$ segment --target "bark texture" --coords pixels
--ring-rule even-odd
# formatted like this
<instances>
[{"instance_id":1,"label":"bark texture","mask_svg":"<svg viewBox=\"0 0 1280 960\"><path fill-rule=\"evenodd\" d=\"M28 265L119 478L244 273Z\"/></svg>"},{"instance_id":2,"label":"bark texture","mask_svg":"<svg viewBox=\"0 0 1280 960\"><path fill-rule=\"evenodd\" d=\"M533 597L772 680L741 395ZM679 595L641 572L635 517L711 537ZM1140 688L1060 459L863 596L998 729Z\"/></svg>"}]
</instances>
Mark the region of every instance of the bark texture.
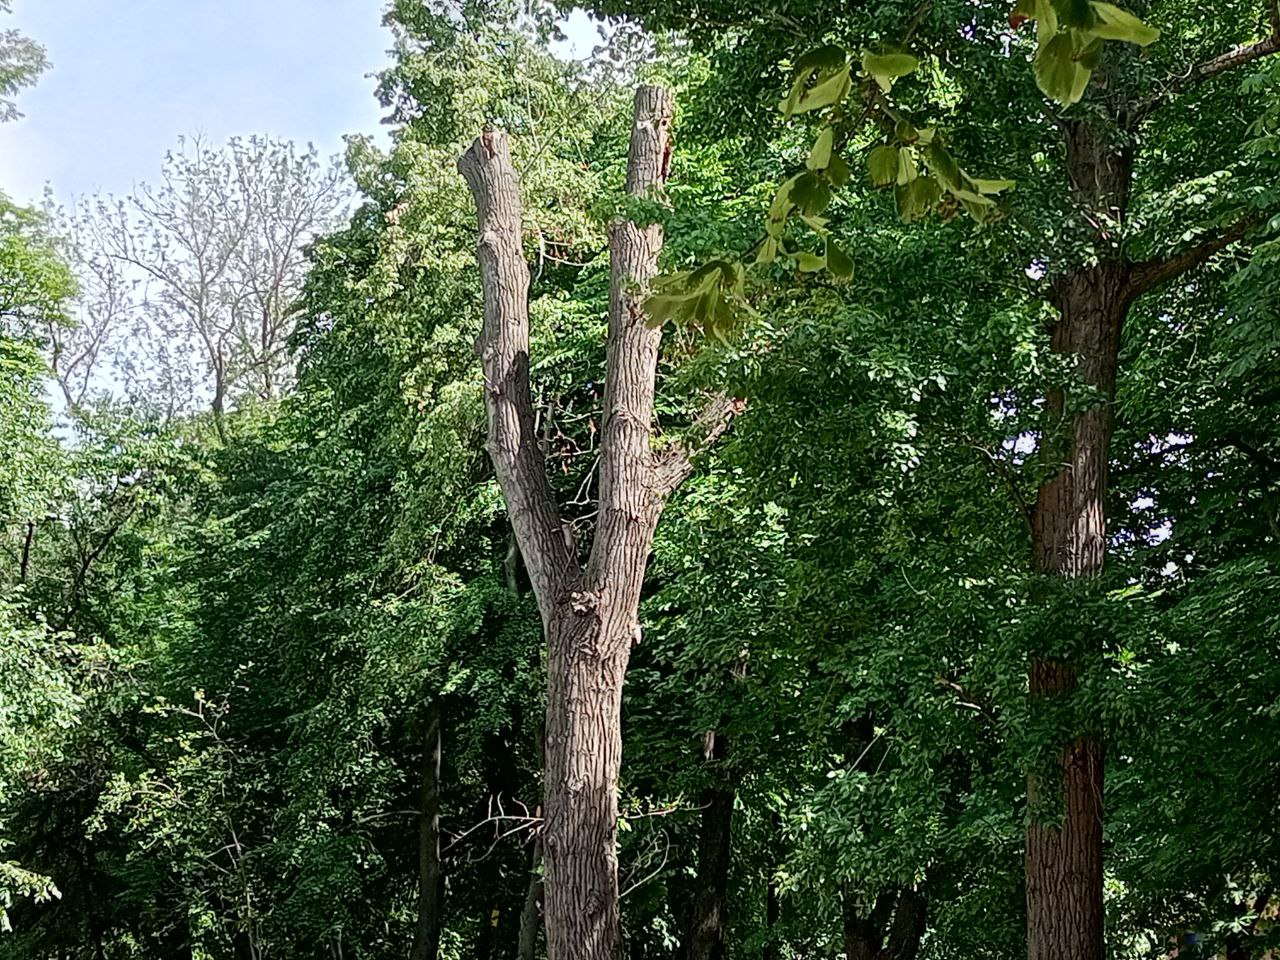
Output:
<instances>
[{"instance_id":1,"label":"bark texture","mask_svg":"<svg viewBox=\"0 0 1280 960\"><path fill-rule=\"evenodd\" d=\"M550 960L615 960L622 952L616 843L617 787L621 761L621 694L631 648L640 639L638 608L648 554L667 490L660 481L652 447L654 397L660 330L648 327L641 305L643 290L656 273L662 226L619 220L610 229L611 276L605 386L600 443L599 506L595 537L584 567L563 524L545 470L529 389L527 289L530 276L522 252L520 197L505 134L493 130L482 135L458 162L476 201L480 235L478 251L485 296L485 322L479 345L486 379L490 453L543 620L548 646L548 689L543 844L545 926ZM673 103L669 91L648 85L637 90L627 176L627 191L641 197L661 187L668 171Z\"/></svg>"},{"instance_id":2,"label":"bark texture","mask_svg":"<svg viewBox=\"0 0 1280 960\"><path fill-rule=\"evenodd\" d=\"M424 755L419 826L419 897L415 939L411 955L412 960L437 960L441 930L441 896L443 888L439 838L440 776L442 725L442 707L437 699L428 709L427 728L424 739Z\"/></svg>"},{"instance_id":3,"label":"bark texture","mask_svg":"<svg viewBox=\"0 0 1280 960\"><path fill-rule=\"evenodd\" d=\"M1053 351L1074 358L1077 374L1088 394L1066 421L1067 391L1055 391L1048 399L1050 423L1042 453L1059 468L1039 490L1032 519L1034 564L1038 573L1067 578L1093 578L1102 572L1106 550L1106 503L1112 412L1120 337L1130 298L1129 265L1116 255L1063 276L1053 286L1058 315L1050 332ZM1064 746L1060 758L1060 823L1033 818L1027 829L1025 859L1029 959L1034 960L1103 960L1103 853L1102 844L1103 748L1097 738L1085 732ZM1123 225L1131 175L1129 148L1113 148L1098 130L1083 121L1067 127L1068 164L1073 190L1095 226L1098 247L1119 250L1113 234ZM1028 686L1033 699L1068 696L1076 686L1080 666L1075 658L1032 657ZM1034 807L1040 802L1041 786L1033 778L1028 791Z\"/></svg>"}]
</instances>

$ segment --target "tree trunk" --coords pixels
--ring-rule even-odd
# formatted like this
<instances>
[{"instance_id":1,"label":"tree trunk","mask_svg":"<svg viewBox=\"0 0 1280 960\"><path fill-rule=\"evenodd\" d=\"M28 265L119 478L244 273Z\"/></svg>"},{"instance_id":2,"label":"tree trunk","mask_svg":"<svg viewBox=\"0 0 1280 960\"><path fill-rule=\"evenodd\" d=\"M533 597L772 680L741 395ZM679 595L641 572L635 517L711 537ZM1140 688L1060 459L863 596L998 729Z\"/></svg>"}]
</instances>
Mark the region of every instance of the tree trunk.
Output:
<instances>
[{"instance_id":1,"label":"tree trunk","mask_svg":"<svg viewBox=\"0 0 1280 960\"><path fill-rule=\"evenodd\" d=\"M781 911L777 877L779 862L784 858L775 852L766 877L765 902L765 912L766 938L762 953L762 960L778 960L781 954L778 929ZM775 810L770 817L771 834L777 844L782 836L781 821L779 814Z\"/></svg>"},{"instance_id":2,"label":"tree trunk","mask_svg":"<svg viewBox=\"0 0 1280 960\"><path fill-rule=\"evenodd\" d=\"M1033 516L1033 561L1038 574L1074 579L1094 578L1102 572L1106 550L1105 509L1112 412L1121 331L1129 303L1129 265L1121 259L1117 236L1125 215L1131 172L1129 148L1111 148L1104 134L1083 120L1067 126L1068 167L1073 190L1094 227L1100 261L1058 278L1053 290L1058 316L1051 329L1052 350L1075 358L1078 376L1096 395L1063 423L1068 407L1065 389L1050 394L1043 456L1060 468L1039 490ZM1101 960L1104 955L1102 818L1103 748L1097 737L1085 730L1062 749L1060 759L1061 788L1060 823L1042 822L1034 809L1027 829L1025 858L1029 960ZM1028 672L1032 699L1068 696L1077 684L1082 649L1064 653L1034 652ZM1041 786L1032 778L1028 793L1033 808L1039 805Z\"/></svg>"},{"instance_id":3,"label":"tree trunk","mask_svg":"<svg viewBox=\"0 0 1280 960\"><path fill-rule=\"evenodd\" d=\"M434 960L438 957L441 928L442 870L440 856L439 831L442 710L439 700L435 698L428 709L427 727L424 739L424 756L419 824L419 896L415 940L411 955L412 960Z\"/></svg>"},{"instance_id":4,"label":"tree trunk","mask_svg":"<svg viewBox=\"0 0 1280 960\"><path fill-rule=\"evenodd\" d=\"M652 443L655 382L661 331L646 324L641 292L656 273L663 227L618 220L610 228L611 280L604 403L600 443L599 498L596 533L585 569L579 566L573 538L561 521L538 441L529 387L528 268L523 257L520 196L504 133L492 131L481 136L458 162L476 201L480 233L478 251L485 296L485 321L479 344L485 372L490 454L542 616L548 647L545 806L543 832L545 918L549 960L617 960L622 950L616 843L618 781L621 759L620 698L631 647L639 639L638 606L648 555L667 489L659 478ZM637 90L627 177L628 193L645 197L665 181L670 154L671 94L654 86Z\"/></svg>"},{"instance_id":5,"label":"tree trunk","mask_svg":"<svg viewBox=\"0 0 1280 960\"><path fill-rule=\"evenodd\" d=\"M856 888L847 884L842 891L843 936L846 960L915 960L926 928L926 902L922 894L911 888L880 893L868 914L861 913Z\"/></svg>"},{"instance_id":6,"label":"tree trunk","mask_svg":"<svg viewBox=\"0 0 1280 960\"><path fill-rule=\"evenodd\" d=\"M699 890L691 912L684 952L685 960L720 960L725 955L726 905L731 858L732 816L736 791L727 784L711 784L702 791L700 801L702 807L696 884ZM724 761L728 748L726 737L713 731L708 733L708 743L704 753L711 762Z\"/></svg>"},{"instance_id":7,"label":"tree trunk","mask_svg":"<svg viewBox=\"0 0 1280 960\"><path fill-rule=\"evenodd\" d=\"M543 883L541 874L542 860L542 849L540 837L535 839L531 847L529 877L525 900L521 911L517 950L517 960L534 960L536 952L543 896Z\"/></svg>"}]
</instances>

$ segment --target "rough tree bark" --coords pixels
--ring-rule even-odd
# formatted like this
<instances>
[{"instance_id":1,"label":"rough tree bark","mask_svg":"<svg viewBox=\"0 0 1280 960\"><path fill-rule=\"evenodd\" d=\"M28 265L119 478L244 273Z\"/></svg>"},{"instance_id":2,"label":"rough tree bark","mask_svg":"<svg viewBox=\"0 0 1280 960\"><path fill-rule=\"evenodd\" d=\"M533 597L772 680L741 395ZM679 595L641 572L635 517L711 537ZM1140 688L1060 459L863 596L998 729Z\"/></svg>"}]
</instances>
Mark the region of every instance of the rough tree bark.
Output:
<instances>
[{"instance_id":1,"label":"rough tree bark","mask_svg":"<svg viewBox=\"0 0 1280 960\"><path fill-rule=\"evenodd\" d=\"M725 955L726 905L731 857L732 817L736 791L728 783L713 783L705 788L700 794L701 817L696 884L698 891L691 910L683 952L684 960L720 960ZM728 752L728 743L725 735L709 731L704 746L704 758L711 762L724 762Z\"/></svg>"},{"instance_id":2,"label":"rough tree bark","mask_svg":"<svg viewBox=\"0 0 1280 960\"><path fill-rule=\"evenodd\" d=\"M639 639L638 605L648 556L658 519L667 498L692 469L682 450L658 456L653 450L655 380L661 332L648 325L640 303L644 288L656 273L662 225L616 221L610 229L611 277L604 403L599 449L599 502L595 535L586 564L580 564L572 535L563 523L547 477L529 389L528 268L523 255L519 190L504 132L488 131L458 161L477 205L485 320L479 344L486 382L490 454L542 617L549 650L543 843L545 920L549 960L616 960L622 949L616 846L617 786L621 760L620 697L631 648ZM627 174L627 191L636 196L648 195L664 183L670 158L671 94L646 85L637 91Z\"/></svg>"},{"instance_id":3,"label":"rough tree bark","mask_svg":"<svg viewBox=\"0 0 1280 960\"><path fill-rule=\"evenodd\" d=\"M419 895L415 939L411 954L412 960L437 960L441 930L441 914L442 874L439 839L440 777L442 722L442 710L439 700L434 700L428 708L427 727L424 738L424 754L419 822Z\"/></svg>"},{"instance_id":4,"label":"rough tree bark","mask_svg":"<svg viewBox=\"0 0 1280 960\"><path fill-rule=\"evenodd\" d=\"M1050 330L1053 350L1075 358L1080 379L1094 395L1084 409L1073 403L1070 422L1063 422L1068 406L1064 391L1048 397L1052 429L1046 433L1045 457L1059 468L1039 490L1032 518L1034 566L1046 576L1087 579L1101 574L1106 554L1106 504L1114 392L1122 328L1132 302L1146 292L1193 269L1243 237L1254 225L1249 215L1188 248L1150 261L1134 263L1123 255L1124 226L1133 176L1133 153L1143 122L1195 85L1243 65L1280 53L1280 0L1266 0L1270 29L1265 39L1231 49L1185 69L1152 96L1128 100L1114 88L1100 110L1087 118L1062 121L1071 191L1093 234L1094 261L1064 274L1053 285L1053 303L1059 313ZM1060 756L1060 824L1033 821L1028 824L1025 853L1029 960L1103 960L1103 829L1104 745L1087 728L1063 747ZM1064 657L1037 651L1028 666L1031 698L1068 697L1078 684L1081 661L1078 650ZM1035 807L1041 787L1032 777L1028 796Z\"/></svg>"},{"instance_id":5,"label":"rough tree bark","mask_svg":"<svg viewBox=\"0 0 1280 960\"><path fill-rule=\"evenodd\" d=\"M1073 192L1094 227L1096 247L1113 255L1060 277L1054 284L1053 297L1058 313L1050 332L1053 351L1075 358L1077 375L1094 398L1064 423L1068 401L1065 389L1053 392L1048 399L1050 423L1041 455L1059 468L1040 488L1033 513L1033 564L1038 573L1072 579L1097 577L1102 571L1106 549L1105 505L1114 390L1121 331L1130 298L1127 263L1120 256L1118 238L1127 207L1132 165L1130 148L1118 145L1088 120L1066 124L1067 164ZM1061 751L1061 822L1056 824L1034 814L1027 828L1025 856L1029 960L1103 960L1102 796L1103 792L1102 744L1088 732L1074 738ZM1053 657L1037 654L1028 668L1031 697L1049 698L1069 695L1076 685L1080 665L1076 657ZM1039 803L1042 789L1033 777L1028 790L1034 807Z\"/></svg>"}]
</instances>

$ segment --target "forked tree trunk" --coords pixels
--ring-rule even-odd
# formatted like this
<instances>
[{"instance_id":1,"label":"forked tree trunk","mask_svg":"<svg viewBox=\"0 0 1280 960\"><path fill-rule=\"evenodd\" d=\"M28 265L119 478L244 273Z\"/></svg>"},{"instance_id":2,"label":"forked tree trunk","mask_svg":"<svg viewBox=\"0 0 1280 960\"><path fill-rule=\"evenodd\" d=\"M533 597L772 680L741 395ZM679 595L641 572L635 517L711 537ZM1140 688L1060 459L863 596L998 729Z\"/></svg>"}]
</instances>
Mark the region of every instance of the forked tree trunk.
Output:
<instances>
[{"instance_id":1,"label":"forked tree trunk","mask_svg":"<svg viewBox=\"0 0 1280 960\"><path fill-rule=\"evenodd\" d=\"M622 950L616 843L618 781L621 759L621 693L631 648L639 638L638 607L649 551L664 501L692 469L683 450L657 456L652 449L654 398L660 331L648 325L640 303L644 288L656 273L662 226L619 220L610 229L611 276L604 404L600 442L599 501L595 538L584 566L559 510L546 475L529 388L528 268L523 256L520 196L505 134L493 130L480 137L458 162L476 201L480 235L478 252L485 294L485 322L479 345L485 371L490 453L542 617L548 645L548 689L543 844L545 921L549 960L617 960ZM650 194L665 182L670 155L671 95L659 87L642 87L637 91L626 187L635 197Z\"/></svg>"}]
</instances>

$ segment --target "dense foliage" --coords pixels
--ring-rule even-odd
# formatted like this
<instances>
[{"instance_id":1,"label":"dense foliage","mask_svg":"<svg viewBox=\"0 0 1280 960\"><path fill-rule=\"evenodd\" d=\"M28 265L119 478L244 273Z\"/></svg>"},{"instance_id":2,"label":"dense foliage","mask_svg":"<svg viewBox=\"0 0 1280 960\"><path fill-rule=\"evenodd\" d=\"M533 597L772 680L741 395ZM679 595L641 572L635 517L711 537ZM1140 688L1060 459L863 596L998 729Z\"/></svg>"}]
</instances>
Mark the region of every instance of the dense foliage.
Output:
<instances>
[{"instance_id":1,"label":"dense foliage","mask_svg":"<svg viewBox=\"0 0 1280 960\"><path fill-rule=\"evenodd\" d=\"M95 326L114 287L144 268L63 221L0 200L0 959L538 957L546 656L537 606L486 454L486 385L475 353L483 290L476 266L475 209L456 168L457 156L489 125L508 131L522 185L538 436L567 525L580 536L594 528L612 220L617 216L660 218L669 320L658 367L658 424L674 433L710 390L743 400L731 431L700 459L660 523L643 591L642 632L627 674L618 854L626 948L632 958L1015 958L1026 953L1025 824L1063 818L1053 791L1064 738L1084 732L1106 746L1103 834L1107 953L1124 958L1181 956L1263 957L1273 947L1280 870L1280 66L1261 55L1191 84L1182 67L1276 36L1280 13L1236 1L1129 3L1158 40L1106 10L1061 34L1020 26L1051 4L887 1L875 5L599 0L608 40L594 58L571 64L551 52L558 26L552 12L395 0L387 13L395 63L380 77L379 96L394 124L387 149L355 136L348 142L349 218L332 227L332 209L346 188L313 157L267 139L170 157L170 170L223 172L170 197L193 223L237 213L236 162L258 162L298 189L325 195L310 226L281 241L285 270L260 344L238 314L261 274L255 260L218 288L229 318L188 386L201 403L154 403L127 388L175 377L158 359L182 348L201 356L199 320L175 321L179 297L128 297L128 320ZM1051 578L1032 563L1037 495L1058 469L1061 417L1099 399L1050 335L1062 281L1122 253L1137 264L1169 263L1187 250L1212 250L1125 303L1107 468L1106 568L1089 579ZM639 79L669 85L679 105L670 182L653 201L624 198L632 87ZM1097 122L1122 139L1127 210L1113 224L1079 204L1078 167L1058 133ZM0 33L0 114L44 62L26 38ZM79 376L70 389L60 367L74 344L104 357L135 342L129 378ZM1029 697L1028 665L1050 655L1074 658L1073 687L1065 697ZM982 178L1017 184L975 192L946 176L946 162L904 138L926 129ZM718 901L714 952L698 954L694 928L709 890ZM797 98L845 70L839 102L796 112ZM885 177L878 149L920 153L919 169ZM803 56L838 45L841 64L805 72ZM1117 41L1043 67L1057 46ZM810 173L822 200L787 191ZM1132 104L1157 118L1121 129Z\"/></svg>"}]
</instances>

